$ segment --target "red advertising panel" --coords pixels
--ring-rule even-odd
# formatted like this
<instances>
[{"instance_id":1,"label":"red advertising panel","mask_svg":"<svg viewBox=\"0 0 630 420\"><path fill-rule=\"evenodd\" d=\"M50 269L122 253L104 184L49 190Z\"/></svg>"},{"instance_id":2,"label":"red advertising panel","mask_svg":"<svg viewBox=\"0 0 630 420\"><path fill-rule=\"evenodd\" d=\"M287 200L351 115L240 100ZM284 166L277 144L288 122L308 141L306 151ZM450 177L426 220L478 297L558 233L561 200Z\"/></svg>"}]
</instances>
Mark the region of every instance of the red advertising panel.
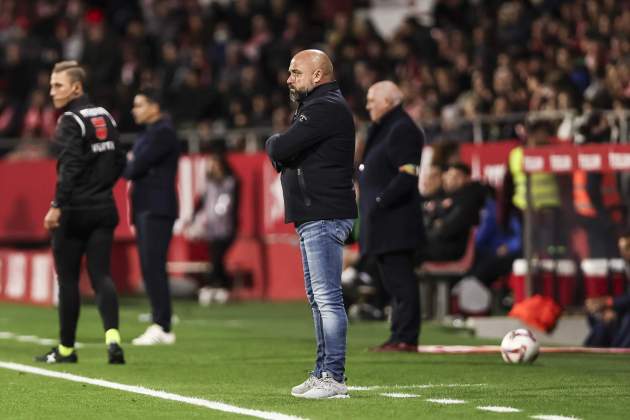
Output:
<instances>
[{"instance_id":1,"label":"red advertising panel","mask_svg":"<svg viewBox=\"0 0 630 420\"><path fill-rule=\"evenodd\" d=\"M546 172L563 173L572 172L576 170L593 171L599 172L604 171L630 171L630 145L599 144L578 146L568 145L555 145L533 148L526 148L524 152L524 171L529 172Z\"/></svg>"},{"instance_id":2,"label":"red advertising panel","mask_svg":"<svg viewBox=\"0 0 630 420\"><path fill-rule=\"evenodd\" d=\"M520 143L516 141L506 141L502 142L483 144L462 144L460 147L460 155L462 160L471 166L473 179L482 180L493 186L498 187L502 185L507 169L507 165L510 151Z\"/></svg>"}]
</instances>

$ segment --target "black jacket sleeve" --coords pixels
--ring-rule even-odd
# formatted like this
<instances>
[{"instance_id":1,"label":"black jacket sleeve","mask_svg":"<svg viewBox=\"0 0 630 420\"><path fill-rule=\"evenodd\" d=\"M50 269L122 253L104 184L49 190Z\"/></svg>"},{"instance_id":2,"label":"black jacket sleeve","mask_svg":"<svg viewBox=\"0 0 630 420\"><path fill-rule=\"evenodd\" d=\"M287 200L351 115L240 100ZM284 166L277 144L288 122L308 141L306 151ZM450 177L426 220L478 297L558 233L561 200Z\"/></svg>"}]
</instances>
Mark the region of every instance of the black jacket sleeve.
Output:
<instances>
[{"instance_id":1,"label":"black jacket sleeve","mask_svg":"<svg viewBox=\"0 0 630 420\"><path fill-rule=\"evenodd\" d=\"M83 138L80 126L73 119L66 116L62 116L57 133L57 142L61 145L61 150L58 161L58 172L55 196L55 200L58 206L62 207L67 204L70 200L78 178L83 173L86 163L83 153Z\"/></svg>"},{"instance_id":2,"label":"black jacket sleeve","mask_svg":"<svg viewBox=\"0 0 630 420\"><path fill-rule=\"evenodd\" d=\"M331 114L330 109L327 113L325 103L316 102L302 110L293 123L285 133L273 135L267 140L265 145L266 151L277 169L277 165L286 164L294 160L297 155L323 140L328 132L324 128L335 122L330 120Z\"/></svg>"},{"instance_id":3,"label":"black jacket sleeve","mask_svg":"<svg viewBox=\"0 0 630 420\"><path fill-rule=\"evenodd\" d=\"M148 146L140 150L140 152L134 155L134 160L128 161L123 173L123 177L130 180L135 180L143 176L154 166L160 162L172 152L177 141L177 139L174 131L164 128L156 131Z\"/></svg>"},{"instance_id":4,"label":"black jacket sleeve","mask_svg":"<svg viewBox=\"0 0 630 420\"><path fill-rule=\"evenodd\" d=\"M394 128L387 140L387 152L389 160L394 167L399 168L404 165L410 164L418 167L420 163L421 149L423 142L418 139L418 132L405 124L401 124ZM416 174L415 176L405 172L399 172L389 183L379 196L380 199L378 205L386 208L396 204L401 200L407 198L413 190L418 188L418 179Z\"/></svg>"},{"instance_id":5,"label":"black jacket sleeve","mask_svg":"<svg viewBox=\"0 0 630 420\"><path fill-rule=\"evenodd\" d=\"M278 140L275 139L281 135L276 133L277 134L274 134L266 140L265 145L265 149L269 155L269 150L270 144ZM282 172L283 168L283 165L279 162L275 160L272 158L270 158L272 165L274 168L278 173Z\"/></svg>"}]
</instances>

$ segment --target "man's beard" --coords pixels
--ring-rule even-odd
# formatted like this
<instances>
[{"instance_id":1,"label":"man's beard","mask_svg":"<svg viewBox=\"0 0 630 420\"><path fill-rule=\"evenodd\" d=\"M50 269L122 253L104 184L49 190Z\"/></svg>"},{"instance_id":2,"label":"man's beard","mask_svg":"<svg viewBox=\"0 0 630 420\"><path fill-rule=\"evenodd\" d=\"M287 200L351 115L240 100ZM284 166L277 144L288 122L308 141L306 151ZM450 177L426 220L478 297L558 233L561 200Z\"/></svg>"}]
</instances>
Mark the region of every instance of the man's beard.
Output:
<instances>
[{"instance_id":1,"label":"man's beard","mask_svg":"<svg viewBox=\"0 0 630 420\"><path fill-rule=\"evenodd\" d=\"M305 99L309 92L308 90L300 91L293 89L289 88L289 96L291 101L294 102L300 102Z\"/></svg>"}]
</instances>

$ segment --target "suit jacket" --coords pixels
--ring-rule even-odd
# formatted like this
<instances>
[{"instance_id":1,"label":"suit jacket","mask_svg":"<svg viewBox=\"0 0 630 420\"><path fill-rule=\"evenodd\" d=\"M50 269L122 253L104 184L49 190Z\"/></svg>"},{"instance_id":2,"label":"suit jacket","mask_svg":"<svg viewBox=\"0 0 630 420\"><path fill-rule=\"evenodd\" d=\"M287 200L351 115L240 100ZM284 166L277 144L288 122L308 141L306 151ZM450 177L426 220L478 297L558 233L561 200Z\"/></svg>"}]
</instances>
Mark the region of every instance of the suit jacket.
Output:
<instances>
[{"instance_id":1,"label":"suit jacket","mask_svg":"<svg viewBox=\"0 0 630 420\"><path fill-rule=\"evenodd\" d=\"M380 122L373 124L369 131L363 160L359 167L358 177L359 185L360 243L362 253L376 255L390 252L416 249L421 242L423 237L421 206L417 175L399 171L401 166L410 164L418 167L420 163L421 153L424 142L424 133L399 105L385 115Z\"/></svg>"},{"instance_id":2,"label":"suit jacket","mask_svg":"<svg viewBox=\"0 0 630 420\"><path fill-rule=\"evenodd\" d=\"M122 176L132 181L131 197L134 221L137 214L148 212L153 215L176 218L178 213L176 186L176 176L180 152L180 148L175 131L170 120L163 118L148 126L146 130L140 135L133 148L134 159L128 162Z\"/></svg>"}]
</instances>

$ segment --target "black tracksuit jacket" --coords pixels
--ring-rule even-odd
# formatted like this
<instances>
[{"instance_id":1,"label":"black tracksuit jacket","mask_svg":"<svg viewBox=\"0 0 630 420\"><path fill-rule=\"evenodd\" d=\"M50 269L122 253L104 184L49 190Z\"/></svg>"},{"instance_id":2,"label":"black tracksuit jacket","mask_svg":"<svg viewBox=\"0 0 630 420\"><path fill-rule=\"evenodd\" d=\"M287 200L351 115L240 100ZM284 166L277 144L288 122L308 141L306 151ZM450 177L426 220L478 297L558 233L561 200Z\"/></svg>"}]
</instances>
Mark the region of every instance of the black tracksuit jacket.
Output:
<instances>
[{"instance_id":1,"label":"black tracksuit jacket","mask_svg":"<svg viewBox=\"0 0 630 420\"><path fill-rule=\"evenodd\" d=\"M57 166L57 181L54 201L56 206L65 209L81 209L111 207L115 205L112 189L120 175L125 164L124 152L121 147L115 121L106 109L90 104L88 97L84 95L71 101L63 110L63 114L59 117L54 140L59 151Z\"/></svg>"},{"instance_id":2,"label":"black tracksuit jacket","mask_svg":"<svg viewBox=\"0 0 630 420\"><path fill-rule=\"evenodd\" d=\"M281 178L285 208L285 222L298 224L314 220L349 219L358 217L355 194L353 186L353 165L355 145L355 129L351 111L340 91L337 82L330 82L314 88L300 104L294 115L292 124L285 133L272 135L266 142L266 150L276 168L281 174Z\"/></svg>"}]
</instances>

